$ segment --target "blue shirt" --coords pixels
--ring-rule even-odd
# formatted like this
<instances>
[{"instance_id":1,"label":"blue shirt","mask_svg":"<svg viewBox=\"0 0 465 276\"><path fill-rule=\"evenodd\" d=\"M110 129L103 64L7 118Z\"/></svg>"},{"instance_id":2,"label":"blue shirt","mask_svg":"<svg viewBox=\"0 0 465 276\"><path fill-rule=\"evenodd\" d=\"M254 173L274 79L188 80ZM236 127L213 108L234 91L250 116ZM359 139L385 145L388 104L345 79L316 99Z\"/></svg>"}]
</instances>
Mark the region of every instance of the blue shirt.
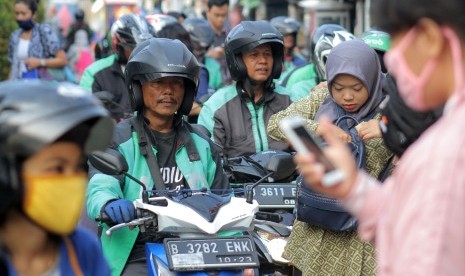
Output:
<instances>
[{"instance_id":1,"label":"blue shirt","mask_svg":"<svg viewBox=\"0 0 465 276\"><path fill-rule=\"evenodd\" d=\"M61 241L60 246L59 267L60 275L76 275L70 261L70 255L69 253L70 249L73 251L78 261L81 272L86 276L106 276L111 274L110 270L106 261L103 256L103 254L97 237L87 230L78 227L73 233L67 236L72 244L69 249L64 239ZM9 257L3 248L0 252L0 262L6 265L7 271L7 276L17 276L18 274L13 266ZM3 276L2 271L0 272Z\"/></svg>"}]
</instances>

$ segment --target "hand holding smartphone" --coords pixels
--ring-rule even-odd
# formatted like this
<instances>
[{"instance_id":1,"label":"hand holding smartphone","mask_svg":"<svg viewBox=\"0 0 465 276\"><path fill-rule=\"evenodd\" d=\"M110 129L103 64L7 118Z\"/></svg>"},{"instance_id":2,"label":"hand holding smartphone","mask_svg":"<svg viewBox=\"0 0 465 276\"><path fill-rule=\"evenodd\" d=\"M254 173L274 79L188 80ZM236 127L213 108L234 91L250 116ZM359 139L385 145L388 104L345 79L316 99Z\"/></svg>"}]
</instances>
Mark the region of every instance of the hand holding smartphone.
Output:
<instances>
[{"instance_id":1,"label":"hand holding smartphone","mask_svg":"<svg viewBox=\"0 0 465 276\"><path fill-rule=\"evenodd\" d=\"M322 185L329 187L339 183L345 178L344 172L336 168L327 157L313 135L307 131L305 124L305 120L301 116L290 117L283 119L280 123L280 127L288 139L298 153L305 154L313 153L315 156L317 161L323 165L325 169L325 174L322 180Z\"/></svg>"}]
</instances>

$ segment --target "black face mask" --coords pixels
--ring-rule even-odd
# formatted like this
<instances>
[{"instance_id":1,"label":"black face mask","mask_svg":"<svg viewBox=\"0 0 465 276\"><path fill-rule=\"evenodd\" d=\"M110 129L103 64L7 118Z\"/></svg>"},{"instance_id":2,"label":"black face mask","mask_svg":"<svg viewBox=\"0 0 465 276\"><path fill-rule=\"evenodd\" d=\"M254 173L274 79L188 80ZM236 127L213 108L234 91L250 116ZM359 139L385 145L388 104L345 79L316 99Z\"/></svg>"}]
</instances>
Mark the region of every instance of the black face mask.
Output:
<instances>
[{"instance_id":1,"label":"black face mask","mask_svg":"<svg viewBox=\"0 0 465 276\"><path fill-rule=\"evenodd\" d=\"M27 31L31 30L34 26L35 24L33 20L31 19L27 20L18 20L16 21L19 27L24 30Z\"/></svg>"}]
</instances>

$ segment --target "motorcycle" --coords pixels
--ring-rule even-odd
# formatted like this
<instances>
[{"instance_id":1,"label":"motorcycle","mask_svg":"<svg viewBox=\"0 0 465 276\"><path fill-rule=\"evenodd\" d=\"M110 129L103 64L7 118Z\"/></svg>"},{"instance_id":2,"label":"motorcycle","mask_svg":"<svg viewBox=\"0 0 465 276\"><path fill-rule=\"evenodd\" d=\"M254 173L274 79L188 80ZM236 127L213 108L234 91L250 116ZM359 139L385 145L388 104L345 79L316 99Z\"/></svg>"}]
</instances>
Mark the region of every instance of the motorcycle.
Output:
<instances>
[{"instance_id":1,"label":"motorcycle","mask_svg":"<svg viewBox=\"0 0 465 276\"><path fill-rule=\"evenodd\" d=\"M133 221L112 226L104 234L109 235L123 227L139 227L141 232L157 233L159 237L154 242L146 243L146 257L148 268L148 274L152 276L189 275L258 275L256 270L259 266L259 259L252 237L247 233L257 224L269 225L283 227L272 220L279 221L279 217L275 217L271 214L258 212L258 203L253 198L252 190L245 191L245 198L234 197L217 194L213 191L202 190L160 191L148 191L142 182L127 173L128 166L123 157L117 151L112 153L106 152L96 152L89 157L91 164L103 173L111 175L124 175L142 186L142 198L134 200L137 216ZM269 172L266 176L256 182L255 186L269 177L278 176L282 173L281 167L282 161L277 159L266 168ZM222 237L217 234L225 231L237 231L244 234L234 236ZM108 217L100 217L99 221L108 223Z\"/></svg>"},{"instance_id":2,"label":"motorcycle","mask_svg":"<svg viewBox=\"0 0 465 276\"><path fill-rule=\"evenodd\" d=\"M281 151L271 150L257 153L250 156L243 156L231 158L224 162L223 167L237 191L253 189L254 198L259 204L259 210L262 211L272 212L281 217L279 224L290 228L276 227L268 225L255 225L254 229L251 233L259 253L261 275L292 275L293 270L288 261L281 256L290 234L290 230L294 220L293 209L295 205L296 191L296 185L293 181L296 176L296 167L292 160L293 155L289 153ZM268 171L265 168L275 161L278 156L282 160L281 169L285 172L278 177L270 177L262 183L255 185L251 185L250 183L264 177Z\"/></svg>"}]
</instances>

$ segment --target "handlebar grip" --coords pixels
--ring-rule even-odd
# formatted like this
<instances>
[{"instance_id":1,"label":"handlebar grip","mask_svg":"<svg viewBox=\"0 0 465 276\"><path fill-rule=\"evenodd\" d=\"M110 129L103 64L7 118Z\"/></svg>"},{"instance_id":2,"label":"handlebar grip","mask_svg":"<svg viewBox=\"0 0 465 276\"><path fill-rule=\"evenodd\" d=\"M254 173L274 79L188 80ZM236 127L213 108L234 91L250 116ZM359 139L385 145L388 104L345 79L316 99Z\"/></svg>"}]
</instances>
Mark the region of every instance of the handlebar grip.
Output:
<instances>
[{"instance_id":1,"label":"handlebar grip","mask_svg":"<svg viewBox=\"0 0 465 276\"><path fill-rule=\"evenodd\" d=\"M256 219L269 221L279 223L283 220L282 216L280 214L265 212L257 212L255 215L255 217Z\"/></svg>"},{"instance_id":2,"label":"handlebar grip","mask_svg":"<svg viewBox=\"0 0 465 276\"><path fill-rule=\"evenodd\" d=\"M110 219L106 213L103 212L95 218L95 221L98 222L105 223L109 225L110 225L114 224L112 220Z\"/></svg>"}]
</instances>

